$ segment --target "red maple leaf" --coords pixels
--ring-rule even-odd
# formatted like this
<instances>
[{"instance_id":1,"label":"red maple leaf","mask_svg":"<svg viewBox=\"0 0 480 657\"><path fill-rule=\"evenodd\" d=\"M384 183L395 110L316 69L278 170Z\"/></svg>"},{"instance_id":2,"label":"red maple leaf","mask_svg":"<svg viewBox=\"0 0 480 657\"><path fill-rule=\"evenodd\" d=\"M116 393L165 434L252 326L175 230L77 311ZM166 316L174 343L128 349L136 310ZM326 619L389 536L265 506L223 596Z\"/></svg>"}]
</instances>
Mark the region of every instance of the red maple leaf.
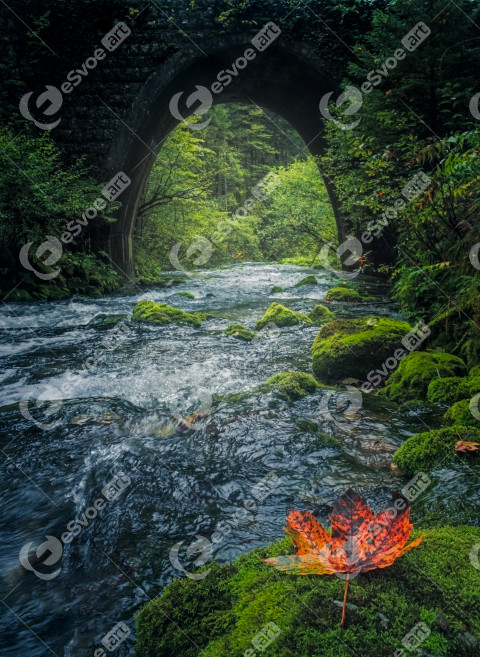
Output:
<instances>
[{"instance_id":1,"label":"red maple leaf","mask_svg":"<svg viewBox=\"0 0 480 657\"><path fill-rule=\"evenodd\" d=\"M375 515L361 495L349 489L334 505L331 517L331 534L326 530L309 511L290 511L285 530L291 539L297 554L265 559L265 563L289 574L304 575L345 574L346 584L343 606L341 626L345 619L345 607L349 581L359 573L392 565L396 559L421 543L423 535L406 546L413 526L409 521L410 509L402 496L397 493L392 494L393 505Z\"/></svg>"},{"instance_id":2,"label":"red maple leaf","mask_svg":"<svg viewBox=\"0 0 480 657\"><path fill-rule=\"evenodd\" d=\"M468 441L460 441L462 440L458 441L457 442L455 446L455 450L459 452L476 451L479 447L479 443Z\"/></svg>"}]
</instances>

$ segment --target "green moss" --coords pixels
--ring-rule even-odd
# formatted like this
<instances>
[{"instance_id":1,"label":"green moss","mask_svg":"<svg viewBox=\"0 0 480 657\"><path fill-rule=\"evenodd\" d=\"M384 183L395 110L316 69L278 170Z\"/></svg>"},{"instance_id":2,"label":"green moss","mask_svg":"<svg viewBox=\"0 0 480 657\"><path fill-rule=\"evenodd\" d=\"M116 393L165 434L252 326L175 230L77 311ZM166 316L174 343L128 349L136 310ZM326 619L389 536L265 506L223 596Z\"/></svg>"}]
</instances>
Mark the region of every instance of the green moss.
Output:
<instances>
[{"instance_id":1,"label":"green moss","mask_svg":"<svg viewBox=\"0 0 480 657\"><path fill-rule=\"evenodd\" d=\"M273 286L271 289L269 294L271 295L273 294L280 293L284 292L284 289L282 287L278 286Z\"/></svg>"},{"instance_id":2,"label":"green moss","mask_svg":"<svg viewBox=\"0 0 480 657\"><path fill-rule=\"evenodd\" d=\"M459 358L443 352L424 352L420 351L411 353L402 360L397 369L389 376L384 389L380 392L391 400L399 403L414 399L425 399L431 382L442 377L458 376L466 373L466 367L463 361Z\"/></svg>"},{"instance_id":3,"label":"green moss","mask_svg":"<svg viewBox=\"0 0 480 657\"><path fill-rule=\"evenodd\" d=\"M349 657L353 656L385 657L404 647L401 639L422 620L431 632L421 646L425 654L447 657L472 657L479 651L467 645L469 639L475 643L480 637L480 572L471 566L468 555L473 545L480 541L480 528L468 526L447 527L429 529L421 544L389 567L361 574L349 584L346 622L342 629L339 625L345 582L334 576L297 576L277 573L259 559L293 553L289 538L284 539L268 547L259 548L241 557L232 565L207 564L204 568L211 570L204 579L197 581L186 578L176 580L166 587L160 597L146 604L137 615L136 657L199 657L240 657L257 654L251 640L269 623L274 623L281 631L264 653L273 657ZM420 535L420 529L412 531L412 539Z\"/></svg>"},{"instance_id":4,"label":"green moss","mask_svg":"<svg viewBox=\"0 0 480 657\"><path fill-rule=\"evenodd\" d=\"M310 375L306 373L296 371L292 372L282 373L274 375L267 380L266 384L275 386L290 400L301 398L316 391L319 385L315 379Z\"/></svg>"},{"instance_id":5,"label":"green moss","mask_svg":"<svg viewBox=\"0 0 480 657\"><path fill-rule=\"evenodd\" d=\"M409 476L421 471L427 472L438 466L451 462L459 457L454 448L458 440L480 442L480 431L472 427L456 426L437 430L433 430L418 434L407 439L403 444L394 454L393 463Z\"/></svg>"},{"instance_id":6,"label":"green moss","mask_svg":"<svg viewBox=\"0 0 480 657\"><path fill-rule=\"evenodd\" d=\"M215 317L215 315L210 313L196 312L191 314L197 317L202 321L205 321L216 318Z\"/></svg>"},{"instance_id":7,"label":"green moss","mask_svg":"<svg viewBox=\"0 0 480 657\"><path fill-rule=\"evenodd\" d=\"M444 416L445 424L448 426L454 425L455 426L472 426L480 429L480 421L471 414L470 407L470 399L464 399L456 403L445 412Z\"/></svg>"},{"instance_id":8,"label":"green moss","mask_svg":"<svg viewBox=\"0 0 480 657\"><path fill-rule=\"evenodd\" d=\"M258 320L255 326L255 330L260 330L267 324L271 322L275 324L278 327L282 327L296 325L302 322L312 324L312 322L307 315L295 312L285 307L278 303L272 303L267 310L262 318Z\"/></svg>"},{"instance_id":9,"label":"green moss","mask_svg":"<svg viewBox=\"0 0 480 657\"><path fill-rule=\"evenodd\" d=\"M201 326L201 319L197 314L187 313L180 309L162 303L158 303L151 301L145 300L137 303L133 310L132 317L132 321L138 322L151 323L159 325L164 325L172 323L183 323L190 324L198 328Z\"/></svg>"},{"instance_id":10,"label":"green moss","mask_svg":"<svg viewBox=\"0 0 480 657\"><path fill-rule=\"evenodd\" d=\"M335 287L328 290L326 297L328 301L356 302L362 302L362 297L356 289L345 287Z\"/></svg>"},{"instance_id":11,"label":"green moss","mask_svg":"<svg viewBox=\"0 0 480 657\"><path fill-rule=\"evenodd\" d=\"M305 285L316 285L317 281L314 275L309 275L301 280L295 284L295 287L297 287Z\"/></svg>"},{"instance_id":12,"label":"green moss","mask_svg":"<svg viewBox=\"0 0 480 657\"><path fill-rule=\"evenodd\" d=\"M322 325L335 319L335 316L326 306L318 304L320 305L316 305L308 315L308 316L315 325Z\"/></svg>"},{"instance_id":13,"label":"green moss","mask_svg":"<svg viewBox=\"0 0 480 657\"><path fill-rule=\"evenodd\" d=\"M469 377L480 377L480 365L476 365L476 366L472 368L469 372Z\"/></svg>"},{"instance_id":14,"label":"green moss","mask_svg":"<svg viewBox=\"0 0 480 657\"><path fill-rule=\"evenodd\" d=\"M243 325L234 323L228 326L224 332L228 335L232 337L246 341L250 341L254 338L256 334L245 327Z\"/></svg>"},{"instance_id":15,"label":"green moss","mask_svg":"<svg viewBox=\"0 0 480 657\"><path fill-rule=\"evenodd\" d=\"M93 318L88 323L89 326L95 326L99 328L111 328L116 325L123 320L127 318L127 315L121 314L112 314L100 313Z\"/></svg>"},{"instance_id":16,"label":"green moss","mask_svg":"<svg viewBox=\"0 0 480 657\"><path fill-rule=\"evenodd\" d=\"M364 317L362 318L336 320L328 323L321 328L312 346L313 372L318 379L327 383L339 381L348 377L354 377L364 380L369 371L378 367L401 346L401 339L412 329L407 323L383 317Z\"/></svg>"},{"instance_id":17,"label":"green moss","mask_svg":"<svg viewBox=\"0 0 480 657\"><path fill-rule=\"evenodd\" d=\"M316 436L315 443L322 447L341 448L341 442L335 437L329 434L321 433Z\"/></svg>"},{"instance_id":18,"label":"green moss","mask_svg":"<svg viewBox=\"0 0 480 657\"><path fill-rule=\"evenodd\" d=\"M429 384L427 397L430 402L441 404L450 404L471 397L480 391L480 377L447 377L449 378L435 379Z\"/></svg>"},{"instance_id":19,"label":"green moss","mask_svg":"<svg viewBox=\"0 0 480 657\"><path fill-rule=\"evenodd\" d=\"M190 299L194 299L195 297L195 295L187 291L183 291L175 293Z\"/></svg>"}]
</instances>

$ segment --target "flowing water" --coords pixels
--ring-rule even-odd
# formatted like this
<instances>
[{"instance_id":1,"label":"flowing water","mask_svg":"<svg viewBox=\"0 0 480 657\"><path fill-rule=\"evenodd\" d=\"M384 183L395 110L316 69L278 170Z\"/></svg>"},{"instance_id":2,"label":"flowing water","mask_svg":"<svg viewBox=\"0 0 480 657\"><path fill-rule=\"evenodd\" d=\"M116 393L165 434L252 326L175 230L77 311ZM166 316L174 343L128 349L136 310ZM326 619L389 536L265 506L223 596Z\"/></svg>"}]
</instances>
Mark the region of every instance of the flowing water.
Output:
<instances>
[{"instance_id":1,"label":"flowing water","mask_svg":"<svg viewBox=\"0 0 480 657\"><path fill-rule=\"evenodd\" d=\"M323 390L292 403L257 389L272 373L311 369L310 347L319 327L268 328L250 345L222 333L234 321L251 328L274 299L296 311L308 312L339 279L307 268L256 264L207 271L180 286L94 300L81 298L64 301L4 305L0 323L3 391L0 413L2 472L0 487L3 511L0 523L2 592L2 656L24 657L101 655L101 639L120 621L132 632L114 654L133 654L134 613L174 577L199 574L198 565L208 561L210 547L218 562L228 562L251 549L283 537L284 518L290 507L309 509L326 521L335 499L351 485L365 494L373 506L387 504L391 491L404 485L389 470L392 453L408 436L439 424L435 415L410 413L384 400L349 389ZM128 319L136 302L145 298L165 302L188 311L207 311L216 315L200 328L130 324ZM473 491L478 499L478 477L456 466L441 472L442 487L434 483L425 493L426 506L463 500L466 508ZM379 281L362 279L378 302L367 305L332 304L339 317L373 314L396 316L396 310ZM317 276L317 286L294 287L295 283L311 272ZM325 433L337 437L342 447L326 446L321 437ZM272 285L282 286L286 292L268 297ZM105 315L118 315L110 326L101 323ZM195 300L178 295L178 290L193 292ZM50 550L36 548L48 539ZM18 562L22 545L24 564Z\"/></svg>"}]
</instances>

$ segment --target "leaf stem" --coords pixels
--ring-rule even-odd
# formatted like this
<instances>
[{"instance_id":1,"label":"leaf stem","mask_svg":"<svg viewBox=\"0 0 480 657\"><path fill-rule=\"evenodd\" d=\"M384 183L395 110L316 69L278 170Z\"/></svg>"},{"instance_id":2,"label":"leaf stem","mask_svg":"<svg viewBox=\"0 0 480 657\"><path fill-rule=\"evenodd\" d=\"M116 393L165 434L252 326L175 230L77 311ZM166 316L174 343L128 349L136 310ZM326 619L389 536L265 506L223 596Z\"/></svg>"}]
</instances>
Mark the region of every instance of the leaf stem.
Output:
<instances>
[{"instance_id":1,"label":"leaf stem","mask_svg":"<svg viewBox=\"0 0 480 657\"><path fill-rule=\"evenodd\" d=\"M347 595L349 584L349 577L347 572L346 584L344 596L342 612L342 616L340 626L343 626L345 620L346 610L346 603Z\"/></svg>"}]
</instances>

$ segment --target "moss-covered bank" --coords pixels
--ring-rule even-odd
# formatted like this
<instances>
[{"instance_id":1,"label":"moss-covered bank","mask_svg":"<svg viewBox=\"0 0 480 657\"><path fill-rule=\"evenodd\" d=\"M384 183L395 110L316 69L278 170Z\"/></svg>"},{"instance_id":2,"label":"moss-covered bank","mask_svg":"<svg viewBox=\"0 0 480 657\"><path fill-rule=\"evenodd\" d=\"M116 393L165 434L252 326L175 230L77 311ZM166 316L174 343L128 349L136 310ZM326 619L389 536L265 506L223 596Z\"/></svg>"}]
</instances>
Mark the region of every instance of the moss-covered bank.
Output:
<instances>
[{"instance_id":1,"label":"moss-covered bank","mask_svg":"<svg viewBox=\"0 0 480 657\"><path fill-rule=\"evenodd\" d=\"M431 632L421 646L424 654L442 657L471 657L479 654L480 626L480 571L472 567L468 556L473 545L480 541L480 528L466 526L429 529L422 544L388 568L359 575L349 586L346 626L340 629L339 624L345 582L334 576L297 576L280 574L269 569L259 559L292 553L292 546L289 539L253 551L227 566L208 564L209 573L203 580L177 579L168 586L160 597L146 604L137 617L138 632L135 657L199 657L239 657L257 655L251 641L269 623L274 623L281 631L264 654L276 657L385 657L402 648L402 638L420 622L425 623ZM418 529L412 533L412 539L421 533Z\"/></svg>"},{"instance_id":2,"label":"moss-covered bank","mask_svg":"<svg viewBox=\"0 0 480 657\"><path fill-rule=\"evenodd\" d=\"M408 323L383 317L365 317L352 319L342 319L327 323L319 332L312 346L313 370L317 378L327 383L339 381L348 377L355 377L364 381L369 371L379 366L401 346L401 340L411 329Z\"/></svg>"},{"instance_id":3,"label":"moss-covered bank","mask_svg":"<svg viewBox=\"0 0 480 657\"><path fill-rule=\"evenodd\" d=\"M463 376L467 370L464 362L459 358L448 353L419 351L411 353L402 360L397 368L389 377L384 388L381 390L381 394L398 403L414 400L425 400L431 382L442 377Z\"/></svg>"},{"instance_id":4,"label":"moss-covered bank","mask_svg":"<svg viewBox=\"0 0 480 657\"><path fill-rule=\"evenodd\" d=\"M473 427L457 426L423 432L408 438L394 454L392 462L408 475L412 475L422 471L428 472L443 464L447 465L457 459L471 457L477 459L477 455L473 453L468 455L460 455L455 450L456 441L463 441L480 442L480 430Z\"/></svg>"}]
</instances>

